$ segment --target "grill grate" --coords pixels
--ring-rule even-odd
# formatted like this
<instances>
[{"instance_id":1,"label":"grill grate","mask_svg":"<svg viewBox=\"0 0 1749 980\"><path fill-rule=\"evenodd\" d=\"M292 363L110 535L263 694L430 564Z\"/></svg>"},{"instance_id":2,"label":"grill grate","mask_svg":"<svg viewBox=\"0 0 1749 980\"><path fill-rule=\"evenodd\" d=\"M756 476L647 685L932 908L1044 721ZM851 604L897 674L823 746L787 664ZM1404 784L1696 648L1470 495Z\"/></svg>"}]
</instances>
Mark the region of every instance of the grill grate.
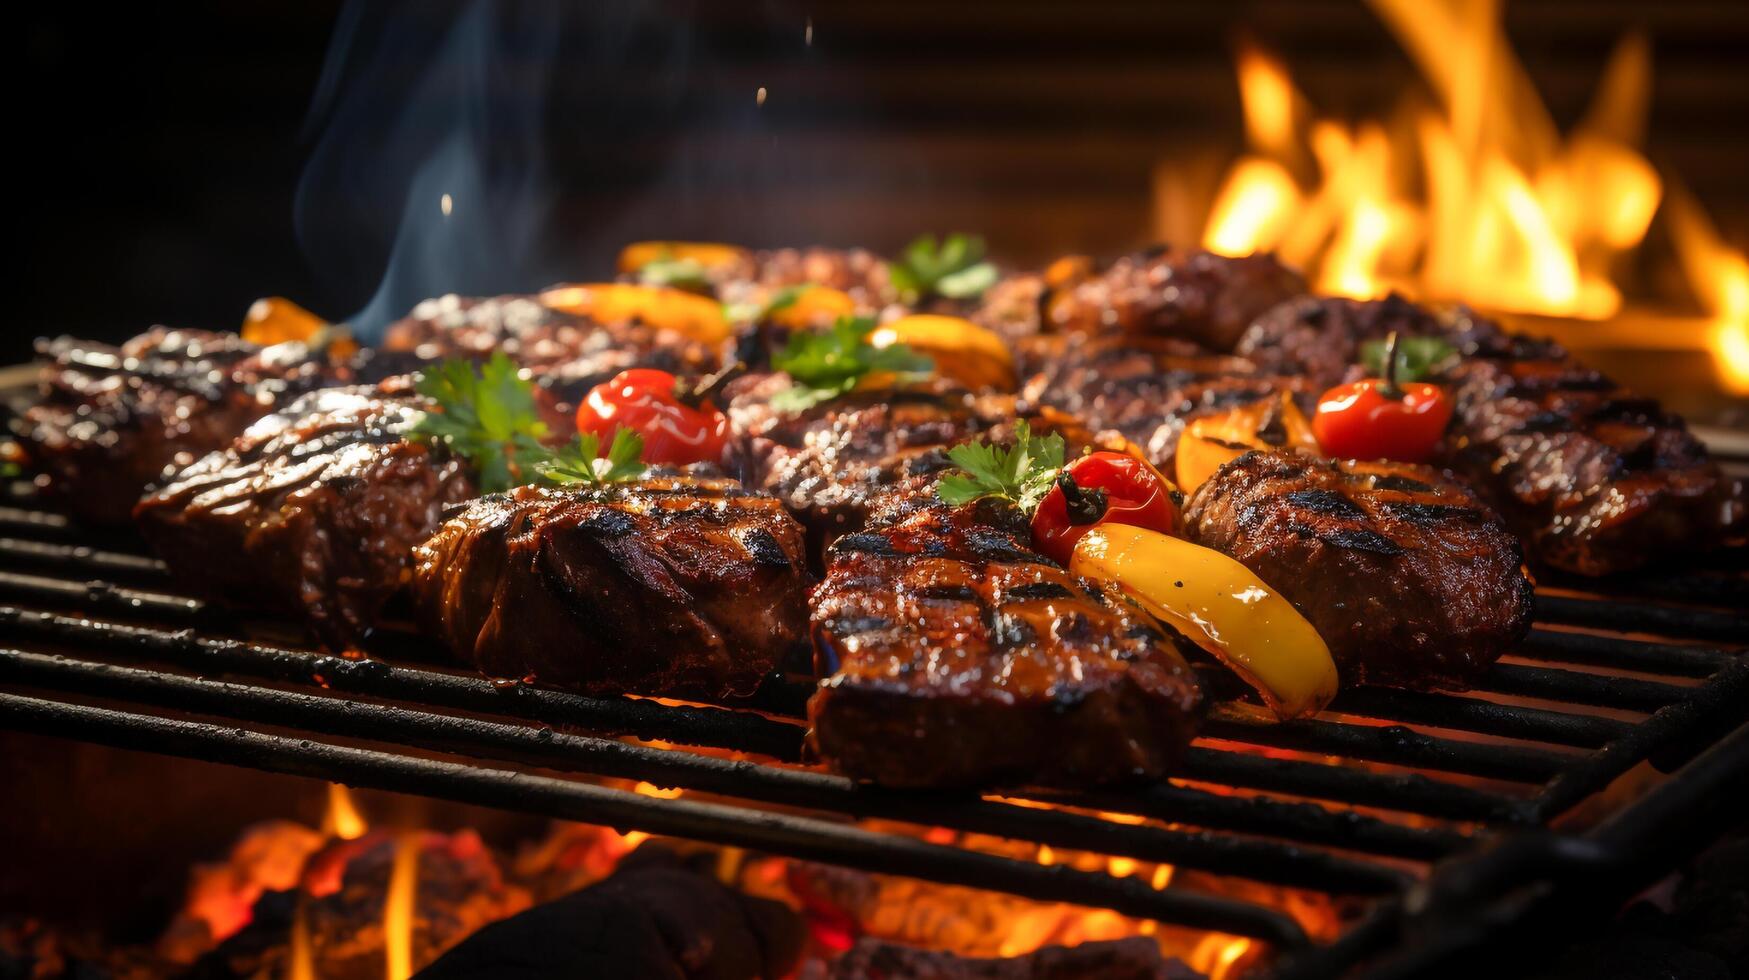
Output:
<instances>
[{"instance_id":1,"label":"grill grate","mask_svg":"<svg viewBox=\"0 0 1749 980\"><path fill-rule=\"evenodd\" d=\"M1549 833L1551 822L1642 762L1679 773L1642 802L1663 819L1687 787L1749 772L1740 726L1749 720L1749 661L1737 645L1749 636L1749 579L1733 568L1703 568L1600 597L1564 580L1539 592L1539 624L1519 650L1466 695L1363 689L1345 692L1318 718L1277 724L1224 673L1203 678L1218 699L1178 778L1152 786L1095 792L895 793L861 786L801 764L805 686L779 683L750 703L705 707L634 698L600 699L489 681L433 664L431 645L405 628L385 630L381 660L348 659L283 644L293 626L238 614L177 593L160 563L112 540L95 547L67 520L38 508L27 487L14 485L0 515L0 625L0 726L737 846L871 870L1116 910L1133 916L1264 939L1283 951L1282 971L1310 976L1347 967L1402 942L1413 895L1465 893L1476 914L1461 936L1483 938L1488 900L1573 858L1584 838ZM1334 944L1317 946L1286 913L1241 899L983 853L856 825L861 817L963 831L1352 897L1367 909ZM658 799L597 784L597 777L633 778L714 798ZM1099 813L1152 818L1152 823L1118 823ZM691 749L733 750L733 760Z\"/></svg>"}]
</instances>

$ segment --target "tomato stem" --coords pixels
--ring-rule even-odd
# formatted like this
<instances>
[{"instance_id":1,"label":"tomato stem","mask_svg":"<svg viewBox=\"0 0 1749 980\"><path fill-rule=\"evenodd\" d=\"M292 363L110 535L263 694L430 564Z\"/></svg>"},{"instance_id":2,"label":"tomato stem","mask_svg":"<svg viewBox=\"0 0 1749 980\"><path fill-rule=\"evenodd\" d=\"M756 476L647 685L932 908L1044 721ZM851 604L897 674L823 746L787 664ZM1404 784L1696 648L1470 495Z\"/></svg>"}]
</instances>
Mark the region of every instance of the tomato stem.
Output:
<instances>
[{"instance_id":1,"label":"tomato stem","mask_svg":"<svg viewBox=\"0 0 1749 980\"><path fill-rule=\"evenodd\" d=\"M1399 342L1399 335L1397 331L1391 331L1387 336L1384 352L1384 361L1382 375L1382 382L1377 388L1378 393L1383 397L1395 400L1402 400L1405 394L1396 383Z\"/></svg>"},{"instance_id":2,"label":"tomato stem","mask_svg":"<svg viewBox=\"0 0 1749 980\"><path fill-rule=\"evenodd\" d=\"M676 382L674 394L675 399L687 407L696 409L707 400L713 398L729 384L747 373L747 365L743 361L735 360L716 373L704 377L689 385L684 382Z\"/></svg>"},{"instance_id":3,"label":"tomato stem","mask_svg":"<svg viewBox=\"0 0 1749 980\"><path fill-rule=\"evenodd\" d=\"M1107 495L1101 489L1081 487L1067 471L1061 471L1056 478L1056 485L1063 492L1069 523L1073 525L1085 525L1097 523L1106 513L1108 506Z\"/></svg>"}]
</instances>

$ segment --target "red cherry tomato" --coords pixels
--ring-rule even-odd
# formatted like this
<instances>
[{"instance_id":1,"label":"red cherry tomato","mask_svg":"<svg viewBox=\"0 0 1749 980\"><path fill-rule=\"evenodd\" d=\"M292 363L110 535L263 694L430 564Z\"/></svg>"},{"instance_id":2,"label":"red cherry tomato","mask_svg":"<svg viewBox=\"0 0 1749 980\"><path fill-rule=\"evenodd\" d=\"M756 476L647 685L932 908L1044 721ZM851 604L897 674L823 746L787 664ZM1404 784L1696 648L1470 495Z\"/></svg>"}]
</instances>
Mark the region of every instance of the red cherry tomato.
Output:
<instances>
[{"instance_id":1,"label":"red cherry tomato","mask_svg":"<svg viewBox=\"0 0 1749 980\"><path fill-rule=\"evenodd\" d=\"M723 456L728 434L728 421L725 415L708 401L689 406L677 396L677 377L669 372L653 369L633 369L622 372L609 381L591 389L577 409L578 433L595 433L600 439L601 452L605 453L615 430L626 427L644 438L643 462L654 464L682 465L699 462L719 462Z\"/></svg>"},{"instance_id":2,"label":"red cherry tomato","mask_svg":"<svg viewBox=\"0 0 1749 980\"><path fill-rule=\"evenodd\" d=\"M1076 543L1092 528L1102 523L1120 523L1168 533L1177 525L1178 509L1170 486L1147 463L1124 453L1102 451L1083 456L1067 464L1058 475L1056 485L1043 497L1034 514L1031 524L1034 544L1044 554L1066 567Z\"/></svg>"},{"instance_id":3,"label":"red cherry tomato","mask_svg":"<svg viewBox=\"0 0 1749 980\"><path fill-rule=\"evenodd\" d=\"M1324 453L1335 458L1373 460L1383 459L1414 463L1430 458L1450 419L1453 410L1443 391L1432 384L1410 383L1392 387L1380 379L1369 379L1332 388L1320 397L1313 423L1313 432Z\"/></svg>"}]
</instances>

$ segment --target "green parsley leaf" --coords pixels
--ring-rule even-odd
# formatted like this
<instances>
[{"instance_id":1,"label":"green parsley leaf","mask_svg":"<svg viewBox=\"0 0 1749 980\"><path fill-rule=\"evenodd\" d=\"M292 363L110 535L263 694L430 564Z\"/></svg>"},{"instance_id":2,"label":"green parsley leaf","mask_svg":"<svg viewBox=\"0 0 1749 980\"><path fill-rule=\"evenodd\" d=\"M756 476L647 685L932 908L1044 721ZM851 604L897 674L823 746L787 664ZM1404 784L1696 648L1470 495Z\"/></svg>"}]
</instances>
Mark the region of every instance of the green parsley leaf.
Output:
<instances>
[{"instance_id":1,"label":"green parsley leaf","mask_svg":"<svg viewBox=\"0 0 1749 980\"><path fill-rule=\"evenodd\" d=\"M1021 510L1031 513L1049 490L1064 462L1065 444L1061 434L1054 433L1041 437L1033 435L1027 422L1021 419L1016 425L1014 445L1005 447L976 442L961 444L949 450L949 457L962 472L942 477L937 484L937 496L950 505L959 506L987 496L993 496L1013 501Z\"/></svg>"},{"instance_id":2,"label":"green parsley leaf","mask_svg":"<svg viewBox=\"0 0 1749 980\"><path fill-rule=\"evenodd\" d=\"M772 314L795 305L806 290L813 288L813 284L800 284L786 287L773 294L763 302L724 303L723 308L725 319L733 323L756 323L769 318Z\"/></svg>"},{"instance_id":3,"label":"green parsley leaf","mask_svg":"<svg viewBox=\"0 0 1749 980\"><path fill-rule=\"evenodd\" d=\"M923 235L911 242L899 258L888 263L889 279L904 301L914 303L933 295L954 299L975 299L997 282L1000 274L994 265L984 260L985 246L983 238L956 233L949 236L938 245L934 235Z\"/></svg>"},{"instance_id":4,"label":"green parsley leaf","mask_svg":"<svg viewBox=\"0 0 1749 980\"><path fill-rule=\"evenodd\" d=\"M616 429L606 457L599 459L599 438L595 433L579 434L571 444L552 452L549 458L538 465L539 474L548 481L560 485L584 484L598 487L611 483L639 479L647 473L648 467L640 460L645 446L642 437L629 429Z\"/></svg>"},{"instance_id":5,"label":"green parsley leaf","mask_svg":"<svg viewBox=\"0 0 1749 980\"><path fill-rule=\"evenodd\" d=\"M1442 371L1457 354L1456 347L1439 337L1399 337L1396 368L1396 382L1403 383L1419 380ZM1371 377L1384 377L1386 341L1374 340L1363 344L1360 351L1361 363Z\"/></svg>"},{"instance_id":6,"label":"green parsley leaf","mask_svg":"<svg viewBox=\"0 0 1749 980\"><path fill-rule=\"evenodd\" d=\"M922 375L934 370L934 362L929 358L915 353L901 343L878 349L867 342L876 325L870 317L840 316L827 333L800 331L791 334L784 350L773 357L772 364L790 376L795 384L772 397L772 405L782 411L799 411L850 392L864 376L878 371L903 375Z\"/></svg>"},{"instance_id":7,"label":"green parsley leaf","mask_svg":"<svg viewBox=\"0 0 1749 980\"><path fill-rule=\"evenodd\" d=\"M540 441L549 431L537 412L532 384L520 378L517 367L501 352L497 352L479 369L467 360L448 360L423 374L415 386L417 391L437 404L435 410L425 412L410 430L413 438L446 446L474 466L482 490L490 493L531 481L535 465L549 454Z\"/></svg>"},{"instance_id":8,"label":"green parsley leaf","mask_svg":"<svg viewBox=\"0 0 1749 980\"><path fill-rule=\"evenodd\" d=\"M645 284L693 290L709 290L710 284L705 267L695 258L665 258L651 260L638 270L639 280Z\"/></svg>"}]
</instances>

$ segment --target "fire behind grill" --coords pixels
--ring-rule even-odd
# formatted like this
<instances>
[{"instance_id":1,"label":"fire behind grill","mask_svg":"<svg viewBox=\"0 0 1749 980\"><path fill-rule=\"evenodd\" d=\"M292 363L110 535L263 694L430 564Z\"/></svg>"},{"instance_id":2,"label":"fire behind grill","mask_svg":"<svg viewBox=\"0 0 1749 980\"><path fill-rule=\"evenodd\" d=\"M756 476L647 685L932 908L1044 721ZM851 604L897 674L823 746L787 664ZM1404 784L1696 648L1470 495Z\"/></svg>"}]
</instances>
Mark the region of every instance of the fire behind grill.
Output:
<instances>
[{"instance_id":1,"label":"fire behind grill","mask_svg":"<svg viewBox=\"0 0 1749 980\"><path fill-rule=\"evenodd\" d=\"M1265 939L1280 950L1279 976L1324 976L1370 959L1379 976L1401 975L1531 921L1575 882L1599 902L1617 901L1706 839L1708 823L1749 772L1749 663L1738 646L1749 634L1749 577L1722 565L1638 581L1630 594L1539 591L1539 624L1518 652L1467 695L1363 689L1343 693L1321 718L1277 724L1221 673L1204 675L1218 702L1178 778L1150 786L1094 793L1016 792L1009 797L885 792L800 766L805 685L773 681L756 701L727 707L679 705L644 698L599 699L490 681L428 665L430 644L406 630L387 630L379 660L348 659L252 639L294 633L285 624L243 617L174 592L160 563L120 544L96 545L62 517L36 508L28 486L11 486L0 515L0 726L729 845L870 870L1115 910L1135 917ZM1030 863L864 828L849 819L867 817L966 831L1366 900L1369 910L1333 944L1314 945L1291 917L1273 908L1108 874ZM1554 834L1550 823L1634 767L1646 762L1675 776L1583 835ZM623 777L710 794L724 802L652 798L598 785L586 777ZM1114 823L1087 810L1155 818L1168 826ZM734 762L682 746L737 750L751 758ZM1073 809L1018 805L1011 797Z\"/></svg>"}]
</instances>

